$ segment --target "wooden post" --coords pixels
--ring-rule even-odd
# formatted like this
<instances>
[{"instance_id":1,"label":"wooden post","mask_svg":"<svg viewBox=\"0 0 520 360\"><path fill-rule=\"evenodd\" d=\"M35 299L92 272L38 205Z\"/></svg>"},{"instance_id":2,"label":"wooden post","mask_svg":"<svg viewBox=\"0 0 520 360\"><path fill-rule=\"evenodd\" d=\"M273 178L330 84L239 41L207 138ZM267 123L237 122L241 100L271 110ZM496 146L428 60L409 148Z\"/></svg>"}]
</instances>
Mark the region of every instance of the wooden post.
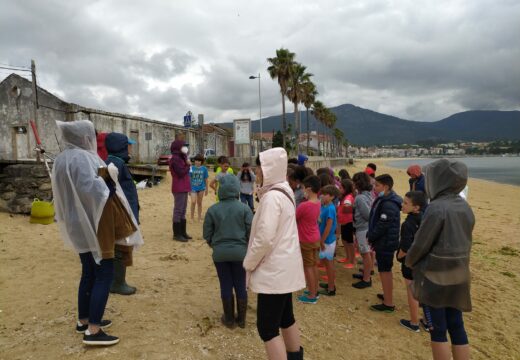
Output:
<instances>
[{"instance_id":1,"label":"wooden post","mask_svg":"<svg viewBox=\"0 0 520 360\"><path fill-rule=\"evenodd\" d=\"M36 74L35 61L31 59L31 64L32 84L33 106L33 120L37 130L39 127L38 116L37 112L38 108L38 100L37 91ZM37 152L37 162L41 162L40 156L40 152Z\"/></svg>"}]
</instances>

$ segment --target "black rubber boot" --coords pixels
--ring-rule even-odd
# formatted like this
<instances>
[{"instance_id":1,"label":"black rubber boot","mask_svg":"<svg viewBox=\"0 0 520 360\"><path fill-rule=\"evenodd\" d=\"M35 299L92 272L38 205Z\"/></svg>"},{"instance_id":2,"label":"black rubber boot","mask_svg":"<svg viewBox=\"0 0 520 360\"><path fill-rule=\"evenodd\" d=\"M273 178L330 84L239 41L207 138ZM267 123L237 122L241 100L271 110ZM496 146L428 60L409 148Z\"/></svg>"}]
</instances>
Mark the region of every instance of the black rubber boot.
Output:
<instances>
[{"instance_id":1,"label":"black rubber boot","mask_svg":"<svg viewBox=\"0 0 520 360\"><path fill-rule=\"evenodd\" d=\"M183 237L189 240L193 239L192 238L192 237L187 234L186 229L187 224L186 219L181 219L181 233Z\"/></svg>"},{"instance_id":2,"label":"black rubber boot","mask_svg":"<svg viewBox=\"0 0 520 360\"><path fill-rule=\"evenodd\" d=\"M222 299L223 309L224 312L221 318L221 321L223 325L231 329L234 328L235 324L234 309L235 309L234 304L234 298L232 297L229 299Z\"/></svg>"},{"instance_id":3,"label":"black rubber boot","mask_svg":"<svg viewBox=\"0 0 520 360\"><path fill-rule=\"evenodd\" d=\"M173 239L177 241L183 242L187 242L189 240L183 236L182 233L182 225L179 221L178 223L174 222L173 225L173 230L174 234Z\"/></svg>"},{"instance_id":4,"label":"black rubber boot","mask_svg":"<svg viewBox=\"0 0 520 360\"><path fill-rule=\"evenodd\" d=\"M300 347L300 350L297 352L287 352L287 360L303 360L303 356L304 350L303 352L303 347Z\"/></svg>"},{"instance_id":5,"label":"black rubber boot","mask_svg":"<svg viewBox=\"0 0 520 360\"><path fill-rule=\"evenodd\" d=\"M243 299L238 299L237 297L237 316L236 321L237 325L241 328L245 328L246 315L247 311L247 307L248 301L247 303L247 298Z\"/></svg>"},{"instance_id":6,"label":"black rubber boot","mask_svg":"<svg viewBox=\"0 0 520 360\"><path fill-rule=\"evenodd\" d=\"M126 274L126 267L121 258L121 254L116 250L114 259L113 264L114 262L114 279L111 285L110 292L122 295L131 295L136 292L136 288L128 285L125 280Z\"/></svg>"}]
</instances>

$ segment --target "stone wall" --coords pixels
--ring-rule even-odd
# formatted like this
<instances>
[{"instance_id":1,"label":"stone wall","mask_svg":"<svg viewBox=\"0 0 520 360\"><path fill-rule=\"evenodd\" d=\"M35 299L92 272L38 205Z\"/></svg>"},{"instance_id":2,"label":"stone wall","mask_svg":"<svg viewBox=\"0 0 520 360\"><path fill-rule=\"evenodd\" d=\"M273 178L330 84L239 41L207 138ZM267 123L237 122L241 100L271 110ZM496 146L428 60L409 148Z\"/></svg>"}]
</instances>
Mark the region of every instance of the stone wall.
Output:
<instances>
[{"instance_id":1,"label":"stone wall","mask_svg":"<svg viewBox=\"0 0 520 360\"><path fill-rule=\"evenodd\" d=\"M31 204L35 198L48 201L52 200L52 191L50 179L46 170L43 164L23 164L9 165L0 170L0 211L15 213L20 213L29 214L31 209Z\"/></svg>"}]
</instances>

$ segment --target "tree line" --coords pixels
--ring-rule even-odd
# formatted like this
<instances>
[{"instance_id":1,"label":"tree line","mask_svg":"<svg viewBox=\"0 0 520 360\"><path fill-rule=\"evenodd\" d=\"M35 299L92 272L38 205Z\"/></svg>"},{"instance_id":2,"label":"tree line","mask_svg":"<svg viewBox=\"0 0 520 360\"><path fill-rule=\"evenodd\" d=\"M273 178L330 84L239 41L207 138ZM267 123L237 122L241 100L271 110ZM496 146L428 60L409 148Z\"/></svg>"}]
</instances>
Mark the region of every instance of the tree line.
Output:
<instances>
[{"instance_id":1,"label":"tree line","mask_svg":"<svg viewBox=\"0 0 520 360\"><path fill-rule=\"evenodd\" d=\"M337 120L336 115L320 101L316 100L318 93L316 85L312 82L311 78L314 74L307 72L307 67L295 60L296 54L284 48L276 49L276 56L268 59L269 66L267 69L271 78L278 81L282 102L282 146L289 151L293 150L298 154L302 153L302 147L300 143L301 125L300 113L298 109L300 104L304 106L306 110L306 132L307 136L306 147L306 153L310 156L310 138L309 111L313 115L318 122L317 141L318 153L323 146L323 155L334 155L343 156L342 151L342 146L348 146L343 131L335 127ZM294 137L296 141L294 148L288 143L287 139L288 135L292 133L291 127L287 127L285 103L286 98L292 102L294 107L295 124L294 129ZM322 129L322 134L331 140L320 146L320 126Z\"/></svg>"}]
</instances>

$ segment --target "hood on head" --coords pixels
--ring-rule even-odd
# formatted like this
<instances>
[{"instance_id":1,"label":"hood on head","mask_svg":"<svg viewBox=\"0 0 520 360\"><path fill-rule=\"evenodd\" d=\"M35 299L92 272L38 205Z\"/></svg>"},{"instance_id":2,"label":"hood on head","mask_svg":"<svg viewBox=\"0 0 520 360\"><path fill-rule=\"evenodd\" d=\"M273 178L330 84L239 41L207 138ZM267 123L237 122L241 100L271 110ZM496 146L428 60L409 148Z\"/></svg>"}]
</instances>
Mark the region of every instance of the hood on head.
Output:
<instances>
[{"instance_id":1,"label":"hood on head","mask_svg":"<svg viewBox=\"0 0 520 360\"><path fill-rule=\"evenodd\" d=\"M220 200L228 199L229 198L238 199L240 192L240 184L238 179L235 175L227 174L220 179L218 192L218 196Z\"/></svg>"},{"instance_id":2,"label":"hood on head","mask_svg":"<svg viewBox=\"0 0 520 360\"><path fill-rule=\"evenodd\" d=\"M278 148L273 148L260 153L260 159L261 167L263 175L263 184L264 186L278 183L286 181L287 165L287 155L286 150L280 147L276 147Z\"/></svg>"},{"instance_id":3,"label":"hood on head","mask_svg":"<svg viewBox=\"0 0 520 360\"><path fill-rule=\"evenodd\" d=\"M176 140L172 142L170 149L172 154L176 153L180 153L181 152L181 148L185 145L185 141L183 140Z\"/></svg>"},{"instance_id":4,"label":"hood on head","mask_svg":"<svg viewBox=\"0 0 520 360\"><path fill-rule=\"evenodd\" d=\"M298 160L298 165L303 166L305 162L306 160L307 162L308 158L307 156L303 154L299 154L298 157L297 162Z\"/></svg>"},{"instance_id":5,"label":"hood on head","mask_svg":"<svg viewBox=\"0 0 520 360\"><path fill-rule=\"evenodd\" d=\"M125 160L129 158L128 151L129 138L125 135L120 133L112 132L106 136L105 141L105 146L108 154L116 156L121 158Z\"/></svg>"},{"instance_id":6,"label":"hood on head","mask_svg":"<svg viewBox=\"0 0 520 360\"><path fill-rule=\"evenodd\" d=\"M423 170L425 175L425 186L427 195L429 199L434 199L440 195L447 194L458 194L466 187L468 176L468 171L467 167L463 162L445 159L441 159L427 165Z\"/></svg>"},{"instance_id":7,"label":"hood on head","mask_svg":"<svg viewBox=\"0 0 520 360\"><path fill-rule=\"evenodd\" d=\"M78 148L97 154L97 143L94 125L89 120L80 120L78 121L64 122L60 121L56 121L57 126L61 133L61 141L65 148Z\"/></svg>"}]
</instances>

